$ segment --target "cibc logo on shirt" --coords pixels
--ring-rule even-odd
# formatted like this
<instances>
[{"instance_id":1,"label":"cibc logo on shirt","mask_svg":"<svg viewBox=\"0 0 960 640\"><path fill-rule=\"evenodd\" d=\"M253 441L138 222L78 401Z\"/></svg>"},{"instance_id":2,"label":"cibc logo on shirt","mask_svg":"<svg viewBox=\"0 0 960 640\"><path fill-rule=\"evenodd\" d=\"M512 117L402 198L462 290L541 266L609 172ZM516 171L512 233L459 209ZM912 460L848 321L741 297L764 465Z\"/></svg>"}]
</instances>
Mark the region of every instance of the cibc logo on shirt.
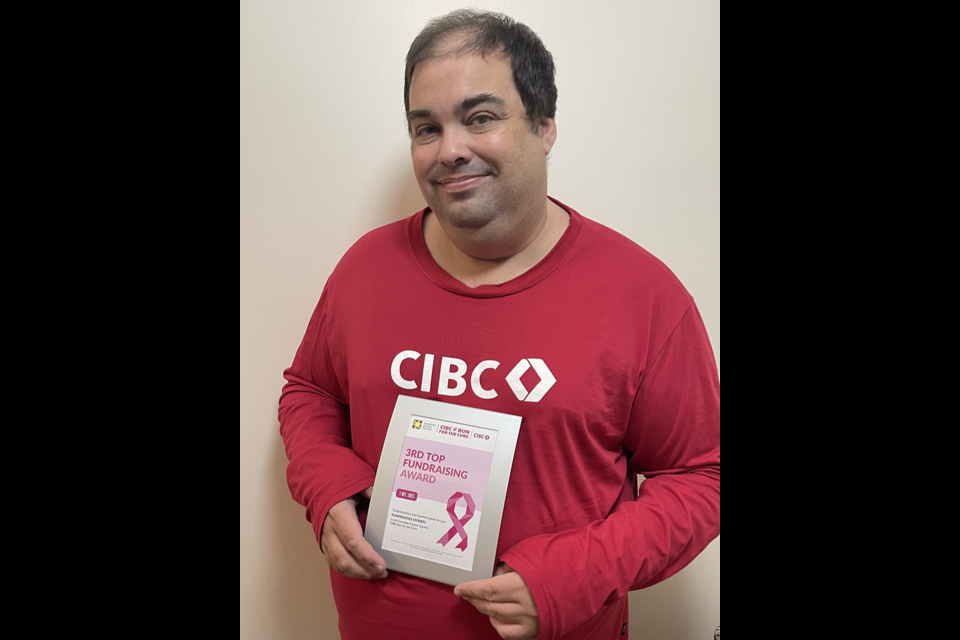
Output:
<instances>
[{"instance_id":1,"label":"cibc logo on shirt","mask_svg":"<svg viewBox=\"0 0 960 640\"><path fill-rule=\"evenodd\" d=\"M540 402L557 381L543 360L534 358L522 359L510 372L505 379L519 401L526 402ZM434 367L436 358L434 354L423 355L416 351L408 350L400 353L394 358L391 369L392 380L402 389L412 390L418 387L417 382L404 379L401 374L401 366L405 360L419 361L423 356L423 366L420 390L426 393L432 393ZM456 397L464 394L468 386L466 377L469 372L467 362L456 358L442 357L440 367L437 393L442 396ZM470 388L477 397L483 399L493 399L499 396L495 390L484 388L481 378L485 372L498 370L502 363L487 359L476 366L470 376ZM532 391L528 391L520 380L532 367L541 380Z\"/></svg>"}]
</instances>

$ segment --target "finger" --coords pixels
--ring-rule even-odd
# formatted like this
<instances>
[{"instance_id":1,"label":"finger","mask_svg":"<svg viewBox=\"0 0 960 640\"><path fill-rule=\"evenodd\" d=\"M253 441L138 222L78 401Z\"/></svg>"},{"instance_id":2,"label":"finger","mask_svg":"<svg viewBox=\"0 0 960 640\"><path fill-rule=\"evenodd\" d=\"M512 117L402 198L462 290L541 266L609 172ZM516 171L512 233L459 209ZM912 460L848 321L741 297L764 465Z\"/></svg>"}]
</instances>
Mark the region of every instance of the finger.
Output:
<instances>
[{"instance_id":1,"label":"finger","mask_svg":"<svg viewBox=\"0 0 960 640\"><path fill-rule=\"evenodd\" d=\"M332 559L331 566L338 565L344 565L348 562L341 557L343 550L351 556L353 561L361 565L364 573L372 577L386 577L386 564L383 559L364 538L355 508L348 500L336 505L329 511L327 520L324 525L323 534L325 556L328 542L335 540L335 549L331 549L332 553L328 561Z\"/></svg>"},{"instance_id":2,"label":"finger","mask_svg":"<svg viewBox=\"0 0 960 640\"><path fill-rule=\"evenodd\" d=\"M373 487L369 487L369 488L363 491L362 494L367 500L372 499Z\"/></svg>"},{"instance_id":3,"label":"finger","mask_svg":"<svg viewBox=\"0 0 960 640\"><path fill-rule=\"evenodd\" d=\"M335 571L348 577L367 580L376 577L380 577L380 574L374 574L370 569L365 567L354 557L349 552L335 535L328 535L324 537L324 555L328 563Z\"/></svg>"},{"instance_id":4,"label":"finger","mask_svg":"<svg viewBox=\"0 0 960 640\"><path fill-rule=\"evenodd\" d=\"M513 624L518 624L530 617L524 609L519 603L492 603L487 601L470 599L468 597L467 601L472 605L481 613L502 623Z\"/></svg>"},{"instance_id":5,"label":"finger","mask_svg":"<svg viewBox=\"0 0 960 640\"><path fill-rule=\"evenodd\" d=\"M517 572L503 574L486 580L476 581L459 585L455 590L455 594L461 597L467 597L485 600L492 602L521 602L520 598L526 591L526 584Z\"/></svg>"},{"instance_id":6,"label":"finger","mask_svg":"<svg viewBox=\"0 0 960 640\"><path fill-rule=\"evenodd\" d=\"M495 577L486 579L463 583L455 587L454 594L460 597L464 597L495 601L501 589L502 577Z\"/></svg>"},{"instance_id":7,"label":"finger","mask_svg":"<svg viewBox=\"0 0 960 640\"><path fill-rule=\"evenodd\" d=\"M491 619L491 624L501 637L505 640L532 640L538 637L539 633L539 629L526 626L528 625L507 624Z\"/></svg>"},{"instance_id":8,"label":"finger","mask_svg":"<svg viewBox=\"0 0 960 640\"><path fill-rule=\"evenodd\" d=\"M329 517L330 532L355 559L366 566L367 570L373 575L380 577L385 573L387 564L383 559L363 537L363 532L355 509L342 508L344 509L331 509Z\"/></svg>"},{"instance_id":9,"label":"finger","mask_svg":"<svg viewBox=\"0 0 960 640\"><path fill-rule=\"evenodd\" d=\"M488 602L517 602L516 596L511 596L507 581L509 577L500 576L484 580L477 580L473 582L465 582L452 591L454 594L462 598L473 598L477 600L485 600Z\"/></svg>"},{"instance_id":10,"label":"finger","mask_svg":"<svg viewBox=\"0 0 960 640\"><path fill-rule=\"evenodd\" d=\"M365 565L372 574L379 576L385 572L385 561L364 538L359 522L348 524L345 531L337 531L339 540L342 545L356 560Z\"/></svg>"}]
</instances>

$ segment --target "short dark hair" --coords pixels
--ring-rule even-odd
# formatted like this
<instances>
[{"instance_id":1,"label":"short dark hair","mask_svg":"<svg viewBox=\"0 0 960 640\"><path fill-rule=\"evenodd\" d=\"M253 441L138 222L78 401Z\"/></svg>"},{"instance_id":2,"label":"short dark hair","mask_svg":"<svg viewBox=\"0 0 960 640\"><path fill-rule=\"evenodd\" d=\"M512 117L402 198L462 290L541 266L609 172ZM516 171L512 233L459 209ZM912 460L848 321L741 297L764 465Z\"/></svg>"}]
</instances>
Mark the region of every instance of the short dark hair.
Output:
<instances>
[{"instance_id":1,"label":"short dark hair","mask_svg":"<svg viewBox=\"0 0 960 640\"><path fill-rule=\"evenodd\" d=\"M410 110L409 97L412 77L417 63L448 53L459 55L470 53L502 55L510 61L515 85L524 106L526 116L533 131L538 131L540 121L545 118L555 118L557 98L553 57L536 34L528 27L501 13L462 9L434 19L423 29L411 45L406 58L404 98L406 111ZM462 44L453 51L440 52L441 46L454 36L462 38Z\"/></svg>"}]
</instances>

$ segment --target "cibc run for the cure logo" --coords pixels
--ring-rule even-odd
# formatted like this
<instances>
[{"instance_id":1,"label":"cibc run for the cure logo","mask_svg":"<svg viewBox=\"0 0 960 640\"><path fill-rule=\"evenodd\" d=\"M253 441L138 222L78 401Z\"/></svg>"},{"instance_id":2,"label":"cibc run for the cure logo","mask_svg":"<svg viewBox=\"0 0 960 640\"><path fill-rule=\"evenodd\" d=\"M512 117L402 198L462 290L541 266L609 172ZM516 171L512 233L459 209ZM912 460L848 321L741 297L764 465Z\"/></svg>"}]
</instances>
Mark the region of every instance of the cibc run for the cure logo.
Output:
<instances>
[{"instance_id":1,"label":"cibc run for the cure logo","mask_svg":"<svg viewBox=\"0 0 960 640\"><path fill-rule=\"evenodd\" d=\"M456 397L464 394L468 389L467 376L470 373L470 388L477 397L483 399L493 399L498 397L496 390L484 388L481 378L485 372L498 370L502 363L488 359L480 363L469 373L467 362L456 358L442 357L440 366L437 393L442 396ZM540 402L557 381L544 361L536 358L528 358L520 361L507 375L505 379L519 401L526 402ZM423 356L423 368L419 389L426 393L432 393L434 368L436 358L434 354L423 355L416 351L408 350L400 353L394 358L391 369L392 380L401 388L409 390L418 389L418 383L401 377L401 366L406 360L419 361ZM522 384L521 379L532 367L541 380L533 390L529 390Z\"/></svg>"}]
</instances>

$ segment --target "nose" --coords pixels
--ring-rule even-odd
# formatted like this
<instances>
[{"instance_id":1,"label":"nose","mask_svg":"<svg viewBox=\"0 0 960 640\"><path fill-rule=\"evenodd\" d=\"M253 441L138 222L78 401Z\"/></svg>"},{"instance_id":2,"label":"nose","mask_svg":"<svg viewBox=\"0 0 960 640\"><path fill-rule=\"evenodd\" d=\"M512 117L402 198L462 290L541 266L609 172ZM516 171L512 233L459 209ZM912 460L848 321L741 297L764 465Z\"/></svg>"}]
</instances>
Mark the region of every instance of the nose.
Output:
<instances>
[{"instance_id":1,"label":"nose","mask_svg":"<svg viewBox=\"0 0 960 640\"><path fill-rule=\"evenodd\" d=\"M464 131L456 129L446 128L442 135L438 161L446 166L455 166L471 162L472 156L468 141L468 137Z\"/></svg>"}]
</instances>

